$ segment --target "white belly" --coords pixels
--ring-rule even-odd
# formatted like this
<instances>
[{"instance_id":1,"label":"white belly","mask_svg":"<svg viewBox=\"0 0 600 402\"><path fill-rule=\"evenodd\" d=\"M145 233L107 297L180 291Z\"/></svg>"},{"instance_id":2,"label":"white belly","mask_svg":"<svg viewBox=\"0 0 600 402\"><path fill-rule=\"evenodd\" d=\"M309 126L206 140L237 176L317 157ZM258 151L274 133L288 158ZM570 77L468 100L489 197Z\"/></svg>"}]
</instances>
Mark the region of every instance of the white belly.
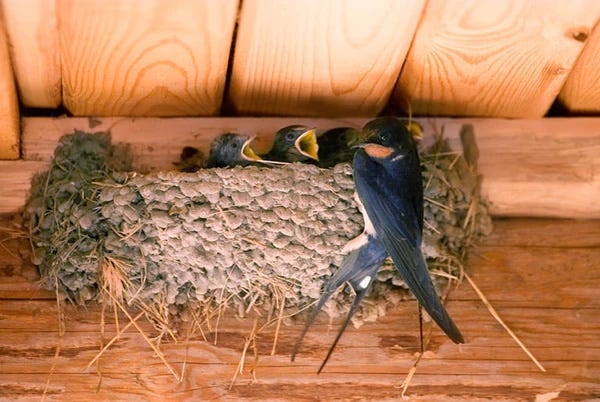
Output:
<instances>
[{"instance_id":1,"label":"white belly","mask_svg":"<svg viewBox=\"0 0 600 402\"><path fill-rule=\"evenodd\" d=\"M368 215L365 210L364 206L360 200L357 193L355 191L354 196L356 202L357 202L359 210L361 213L363 217L364 221L364 232L369 235L374 236L376 235L376 233L373 225Z\"/></svg>"},{"instance_id":2,"label":"white belly","mask_svg":"<svg viewBox=\"0 0 600 402\"><path fill-rule=\"evenodd\" d=\"M364 229L362 233L353 239L348 242L342 249L342 253L347 253L351 251L355 250L367 244L368 242L368 235L375 237L375 231L374 227L365 210L363 205L355 191L354 196L355 200L362 215L364 220Z\"/></svg>"}]
</instances>

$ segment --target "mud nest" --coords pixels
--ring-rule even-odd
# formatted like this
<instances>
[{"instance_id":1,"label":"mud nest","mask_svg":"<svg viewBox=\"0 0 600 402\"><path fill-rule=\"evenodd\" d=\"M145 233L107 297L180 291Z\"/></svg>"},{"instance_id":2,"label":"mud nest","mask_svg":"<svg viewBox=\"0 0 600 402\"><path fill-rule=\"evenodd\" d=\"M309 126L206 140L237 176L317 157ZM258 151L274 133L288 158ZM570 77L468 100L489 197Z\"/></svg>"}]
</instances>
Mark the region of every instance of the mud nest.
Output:
<instances>
[{"instance_id":1,"label":"mud nest","mask_svg":"<svg viewBox=\"0 0 600 402\"><path fill-rule=\"evenodd\" d=\"M24 217L32 239L34 263L39 267L43 284L78 304L93 300L141 307L156 325L172 328L182 320L208 320L228 308L243 316L253 311L268 317L290 316L319 297L323 283L339 266L343 258L341 248L363 230L363 220L353 198L354 189L351 164L340 164L329 170L298 163L277 168L255 167L202 169L194 173L172 171L144 174L128 171L128 153L112 145L109 134L76 132L61 138L48 171L35 177ZM432 148L422 153L425 193L425 217L424 252L437 287L451 278L460 278L462 260L473 241L491 231L491 222L483 202L478 199L478 176L460 153L452 151L439 139ZM391 264L387 263L380 271L369 297L355 316L355 325L381 316L389 306L408 296L404 283ZM344 314L348 308L349 290L342 290L328 303L325 310L332 318Z\"/></svg>"}]
</instances>

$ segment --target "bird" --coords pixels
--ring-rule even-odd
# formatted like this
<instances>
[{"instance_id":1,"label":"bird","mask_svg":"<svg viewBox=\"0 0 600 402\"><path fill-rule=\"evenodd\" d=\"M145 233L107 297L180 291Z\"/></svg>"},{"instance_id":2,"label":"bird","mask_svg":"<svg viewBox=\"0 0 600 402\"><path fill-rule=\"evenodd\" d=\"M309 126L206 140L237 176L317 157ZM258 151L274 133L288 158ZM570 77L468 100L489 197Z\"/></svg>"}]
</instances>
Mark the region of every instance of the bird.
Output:
<instances>
[{"instance_id":1,"label":"bird","mask_svg":"<svg viewBox=\"0 0 600 402\"><path fill-rule=\"evenodd\" d=\"M249 136L237 133L226 133L214 139L211 144L208 162L207 165L209 168L220 167L247 166L263 160L252 148L250 144L254 138Z\"/></svg>"},{"instance_id":2,"label":"bird","mask_svg":"<svg viewBox=\"0 0 600 402\"><path fill-rule=\"evenodd\" d=\"M312 160L318 161L318 150L319 146L317 142L316 133L316 129L307 127L302 125L290 125L280 129L276 132L272 149L266 154L261 156L263 159L271 161L282 162L308 162Z\"/></svg>"},{"instance_id":3,"label":"bird","mask_svg":"<svg viewBox=\"0 0 600 402\"><path fill-rule=\"evenodd\" d=\"M361 130L353 127L336 127L326 131L317 138L319 147L318 152L319 159L317 165L322 168L329 168L334 166L339 163L351 162L356 151L355 145L359 143L361 139ZM423 138L423 130L420 124L410 119L402 121L418 142Z\"/></svg>"},{"instance_id":4,"label":"bird","mask_svg":"<svg viewBox=\"0 0 600 402\"><path fill-rule=\"evenodd\" d=\"M364 143L359 144L353 160L353 180L365 221L365 233L373 236L381 242L392 259L396 268L420 304L454 343L464 343L464 338L442 304L432 283L424 256L421 250L423 227L423 191L421 170L417 146L410 127L402 121L392 117L381 117L371 121L363 127L363 135L369 139Z\"/></svg>"},{"instance_id":5,"label":"bird","mask_svg":"<svg viewBox=\"0 0 600 402\"><path fill-rule=\"evenodd\" d=\"M351 162L356 149L351 148L360 142L360 130L352 127L337 127L326 131L317 138L319 147L318 152L319 161L317 165L322 168L329 168L334 166L339 163Z\"/></svg>"},{"instance_id":6,"label":"bird","mask_svg":"<svg viewBox=\"0 0 600 402\"><path fill-rule=\"evenodd\" d=\"M417 122L409 118L408 120L404 120L402 121L405 125L408 130L416 141L421 141L423 138L423 128L420 123Z\"/></svg>"},{"instance_id":7,"label":"bird","mask_svg":"<svg viewBox=\"0 0 600 402\"><path fill-rule=\"evenodd\" d=\"M355 297L353 302L344 322L317 373L318 375L322 371L351 319L356 312L361 302L367 293L373 282L375 275L387 257L387 253L382 243L377 240L372 236L366 235L368 237L365 243L352 250L345 256L339 269L329 279L324 287L324 291L307 322L300 337L297 342L292 351L291 360L294 361L302 342L308 330L315 320L318 314L326 302L339 287L346 282L349 282L355 293Z\"/></svg>"},{"instance_id":8,"label":"bird","mask_svg":"<svg viewBox=\"0 0 600 402\"><path fill-rule=\"evenodd\" d=\"M423 192L420 162L413 127L405 121L392 117L382 117L370 121L362 128L361 135L366 141L355 145L356 150L353 160L353 178L355 186L355 198L364 219L364 231L345 246L343 251L350 252L345 258L339 271L333 276L325 287L323 297L329 298L332 292L329 288L341 285L340 278L345 278L356 291L357 295L349 314L319 370L321 372L363 296L361 285L370 285L373 276L388 255L419 303L454 343L465 343L462 334L443 306L430 279L427 264L421 250L423 226ZM324 302L320 300L292 353L294 357L307 330Z\"/></svg>"},{"instance_id":9,"label":"bird","mask_svg":"<svg viewBox=\"0 0 600 402\"><path fill-rule=\"evenodd\" d=\"M204 156L202 152L197 148L189 146L185 146L182 150L180 156L180 160L174 163L178 170L182 172L195 172L202 168L204 164Z\"/></svg>"}]
</instances>

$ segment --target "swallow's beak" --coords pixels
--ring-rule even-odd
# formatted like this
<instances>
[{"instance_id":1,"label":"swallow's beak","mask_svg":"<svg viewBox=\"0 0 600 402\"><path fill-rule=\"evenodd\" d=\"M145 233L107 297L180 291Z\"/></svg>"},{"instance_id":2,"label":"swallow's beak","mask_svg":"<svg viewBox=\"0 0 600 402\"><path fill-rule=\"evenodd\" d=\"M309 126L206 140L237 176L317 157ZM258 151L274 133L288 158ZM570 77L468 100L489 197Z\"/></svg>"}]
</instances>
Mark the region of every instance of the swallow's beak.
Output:
<instances>
[{"instance_id":1,"label":"swallow's beak","mask_svg":"<svg viewBox=\"0 0 600 402\"><path fill-rule=\"evenodd\" d=\"M406 127L410 132L415 140L420 142L423 138L423 130L422 126L418 123L414 121L410 121L412 122L407 123Z\"/></svg>"},{"instance_id":2,"label":"swallow's beak","mask_svg":"<svg viewBox=\"0 0 600 402\"><path fill-rule=\"evenodd\" d=\"M313 128L306 131L299 136L296 140L294 145L299 152L304 155L315 160L319 161L318 155L318 151L319 147L317 141L316 133L316 129Z\"/></svg>"},{"instance_id":3,"label":"swallow's beak","mask_svg":"<svg viewBox=\"0 0 600 402\"><path fill-rule=\"evenodd\" d=\"M250 161L261 161L262 159L259 155L255 153L255 152L250 145L250 143L254 140L255 136L251 136L247 141L245 141L242 147L241 154L243 159Z\"/></svg>"}]
</instances>

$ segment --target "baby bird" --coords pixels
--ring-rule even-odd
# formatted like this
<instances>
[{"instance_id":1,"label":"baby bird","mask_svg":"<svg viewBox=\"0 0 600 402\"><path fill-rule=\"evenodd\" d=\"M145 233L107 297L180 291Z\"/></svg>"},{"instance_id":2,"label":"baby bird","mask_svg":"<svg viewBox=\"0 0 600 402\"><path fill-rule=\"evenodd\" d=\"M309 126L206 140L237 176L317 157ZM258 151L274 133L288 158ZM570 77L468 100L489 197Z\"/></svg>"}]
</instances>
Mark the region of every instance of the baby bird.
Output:
<instances>
[{"instance_id":1,"label":"baby bird","mask_svg":"<svg viewBox=\"0 0 600 402\"><path fill-rule=\"evenodd\" d=\"M318 153L319 146L317 142L315 129L300 125L292 125L279 129L275 135L273 146L270 152L262 156L266 160L284 162L308 162L312 160L318 161L319 158Z\"/></svg>"},{"instance_id":2,"label":"baby bird","mask_svg":"<svg viewBox=\"0 0 600 402\"><path fill-rule=\"evenodd\" d=\"M208 163L208 168L221 167L246 166L260 162L262 159L252 148L250 144L254 138L246 135L235 133L226 133L214 139L211 145Z\"/></svg>"},{"instance_id":3,"label":"baby bird","mask_svg":"<svg viewBox=\"0 0 600 402\"><path fill-rule=\"evenodd\" d=\"M322 168L329 168L334 166L339 163L351 162L356 151L353 147L360 142L360 130L352 127L339 127L328 130L318 137L318 143L319 147L318 152L319 159L318 166Z\"/></svg>"}]
</instances>

